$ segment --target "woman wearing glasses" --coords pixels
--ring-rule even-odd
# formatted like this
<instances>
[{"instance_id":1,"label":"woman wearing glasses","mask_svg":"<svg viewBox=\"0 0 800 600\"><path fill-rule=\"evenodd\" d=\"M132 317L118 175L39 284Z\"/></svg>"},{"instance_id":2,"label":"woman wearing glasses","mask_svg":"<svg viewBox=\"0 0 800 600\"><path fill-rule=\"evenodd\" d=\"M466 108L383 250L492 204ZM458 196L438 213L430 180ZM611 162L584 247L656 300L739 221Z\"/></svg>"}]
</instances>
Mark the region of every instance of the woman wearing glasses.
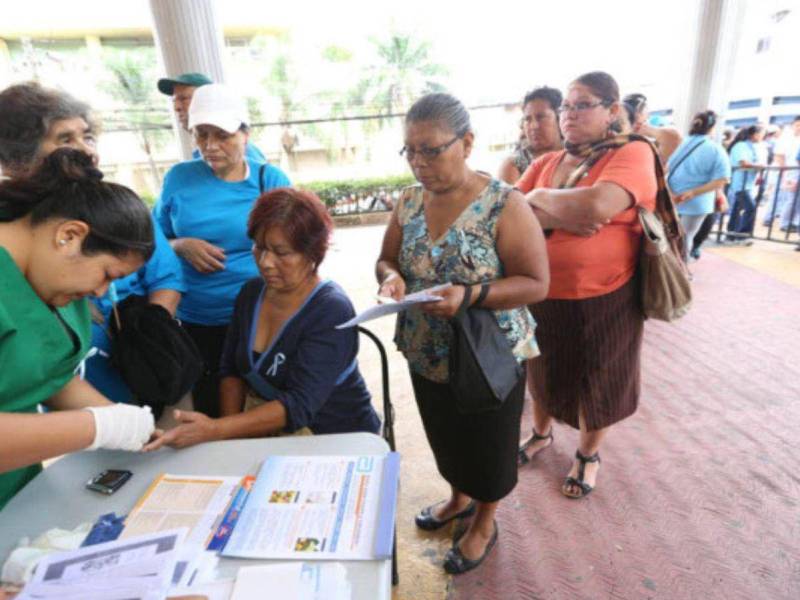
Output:
<instances>
[{"instance_id":1,"label":"woman wearing glasses","mask_svg":"<svg viewBox=\"0 0 800 600\"><path fill-rule=\"evenodd\" d=\"M517 184L548 233L547 246L552 278L547 300L530 308L538 324L537 335L543 354L528 363L534 399L534 425L532 434L520 449L520 463L524 463L553 442L553 418L581 430L574 464L562 487L562 493L571 498L582 498L593 490L599 466L599 447L610 426L634 413L637 407L640 383L640 356L643 322L635 276L641 236L636 207L654 209L657 190L654 150L650 144L611 133L621 110L618 87L612 76L598 71L581 76L570 85L560 112L560 125L565 137L565 151L548 154L532 164Z\"/></svg>"},{"instance_id":2,"label":"woman wearing glasses","mask_svg":"<svg viewBox=\"0 0 800 600\"><path fill-rule=\"evenodd\" d=\"M470 415L459 414L458 401L448 386L449 323L464 298L466 286L472 287L472 298L478 299L483 283L491 282L481 306L492 310L520 362L539 354L534 333L535 323L524 306L544 298L549 280L543 236L539 224L517 191L484 173L472 170L467 164L474 142L468 113L458 100L447 94L430 94L417 101L406 115L404 153L419 184L406 189L391 217L376 270L382 295L400 299L406 294L447 282L455 284L439 293L443 299L400 314L395 340L408 361L415 396L439 472L451 484L451 498L423 509L416 518L418 528L436 530L456 518L476 514L467 531L446 555L444 569L453 575L476 568L489 553L498 538L494 517L499 501L516 486L516 455L524 388L524 375L500 410Z\"/></svg>"}]
</instances>

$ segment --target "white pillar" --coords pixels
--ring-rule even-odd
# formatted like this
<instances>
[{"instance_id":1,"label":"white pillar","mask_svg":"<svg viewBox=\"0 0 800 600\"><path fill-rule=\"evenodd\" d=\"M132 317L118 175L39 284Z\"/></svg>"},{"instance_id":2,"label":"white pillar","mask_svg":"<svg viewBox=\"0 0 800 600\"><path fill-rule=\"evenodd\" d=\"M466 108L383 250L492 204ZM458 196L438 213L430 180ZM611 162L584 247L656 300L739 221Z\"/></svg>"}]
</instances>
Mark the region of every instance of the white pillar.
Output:
<instances>
[{"instance_id":1,"label":"white pillar","mask_svg":"<svg viewBox=\"0 0 800 600\"><path fill-rule=\"evenodd\" d=\"M688 131L693 115L700 111L710 109L720 114L726 112L738 44L746 9L744 0L700 0L698 4L697 23L690 64L689 79L683 93L675 104L674 124L684 136ZM716 132L720 135L722 127L718 127Z\"/></svg>"},{"instance_id":2,"label":"white pillar","mask_svg":"<svg viewBox=\"0 0 800 600\"><path fill-rule=\"evenodd\" d=\"M224 47L224 37L215 15L213 0L150 0L150 6L153 19L156 45L160 52L166 76L175 76L187 72L199 72L208 76L215 82L224 82L224 75L222 55ZM183 160L191 157L192 146L190 137L184 132L173 114L173 125L180 138Z\"/></svg>"}]
</instances>

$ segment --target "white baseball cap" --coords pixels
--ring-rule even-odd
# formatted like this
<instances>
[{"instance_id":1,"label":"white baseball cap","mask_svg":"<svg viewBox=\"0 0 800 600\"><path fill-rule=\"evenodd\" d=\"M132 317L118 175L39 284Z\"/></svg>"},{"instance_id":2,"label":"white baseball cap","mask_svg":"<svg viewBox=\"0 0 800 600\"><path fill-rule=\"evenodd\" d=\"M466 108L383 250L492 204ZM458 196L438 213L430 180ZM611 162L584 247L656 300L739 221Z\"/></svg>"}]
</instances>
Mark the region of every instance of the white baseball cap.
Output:
<instances>
[{"instance_id":1,"label":"white baseball cap","mask_svg":"<svg viewBox=\"0 0 800 600\"><path fill-rule=\"evenodd\" d=\"M239 130L242 124L247 124L249 118L246 106L242 97L237 94L227 85L214 83L197 88L193 95L189 110L188 126L192 129L199 125L210 125L215 126L229 133L234 133Z\"/></svg>"}]
</instances>

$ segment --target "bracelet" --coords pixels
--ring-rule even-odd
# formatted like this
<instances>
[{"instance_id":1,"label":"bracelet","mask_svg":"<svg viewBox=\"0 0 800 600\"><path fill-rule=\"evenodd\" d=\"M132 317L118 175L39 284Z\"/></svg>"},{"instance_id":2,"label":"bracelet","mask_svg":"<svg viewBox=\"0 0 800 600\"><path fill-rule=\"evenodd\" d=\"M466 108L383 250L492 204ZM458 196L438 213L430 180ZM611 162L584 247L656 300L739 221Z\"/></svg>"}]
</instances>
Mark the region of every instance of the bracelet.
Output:
<instances>
[{"instance_id":1,"label":"bracelet","mask_svg":"<svg viewBox=\"0 0 800 600\"><path fill-rule=\"evenodd\" d=\"M474 307L479 307L488 295L490 288L490 283L484 281L481 285L480 292L476 300L472 305Z\"/></svg>"}]
</instances>

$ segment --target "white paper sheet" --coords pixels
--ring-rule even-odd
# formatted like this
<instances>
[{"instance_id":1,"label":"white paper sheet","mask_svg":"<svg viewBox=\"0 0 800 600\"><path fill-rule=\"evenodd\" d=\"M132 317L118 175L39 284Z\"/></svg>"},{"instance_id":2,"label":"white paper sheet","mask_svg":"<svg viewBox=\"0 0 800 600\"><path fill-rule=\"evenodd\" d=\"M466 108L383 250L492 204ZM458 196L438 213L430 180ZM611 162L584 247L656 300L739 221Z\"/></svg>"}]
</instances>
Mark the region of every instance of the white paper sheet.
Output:
<instances>
[{"instance_id":1,"label":"white paper sheet","mask_svg":"<svg viewBox=\"0 0 800 600\"><path fill-rule=\"evenodd\" d=\"M419 304L435 301L439 301L440 297L434 293L452 286L451 282L439 285L408 295L401 301L395 301L389 297L378 304L365 310L352 319L335 327L341 329L355 326L359 324L384 316L401 312Z\"/></svg>"},{"instance_id":2,"label":"white paper sheet","mask_svg":"<svg viewBox=\"0 0 800 600\"><path fill-rule=\"evenodd\" d=\"M283 600L350 600L352 593L346 570L340 563L287 563L283 564L262 565L240 568L230 600L262 600L266 598L279 598Z\"/></svg>"},{"instance_id":3,"label":"white paper sheet","mask_svg":"<svg viewBox=\"0 0 800 600\"><path fill-rule=\"evenodd\" d=\"M105 543L47 556L39 563L31 581L24 589L21 598L94 598L112 600L161 598L170 586L181 544L188 532L185 528Z\"/></svg>"}]
</instances>

